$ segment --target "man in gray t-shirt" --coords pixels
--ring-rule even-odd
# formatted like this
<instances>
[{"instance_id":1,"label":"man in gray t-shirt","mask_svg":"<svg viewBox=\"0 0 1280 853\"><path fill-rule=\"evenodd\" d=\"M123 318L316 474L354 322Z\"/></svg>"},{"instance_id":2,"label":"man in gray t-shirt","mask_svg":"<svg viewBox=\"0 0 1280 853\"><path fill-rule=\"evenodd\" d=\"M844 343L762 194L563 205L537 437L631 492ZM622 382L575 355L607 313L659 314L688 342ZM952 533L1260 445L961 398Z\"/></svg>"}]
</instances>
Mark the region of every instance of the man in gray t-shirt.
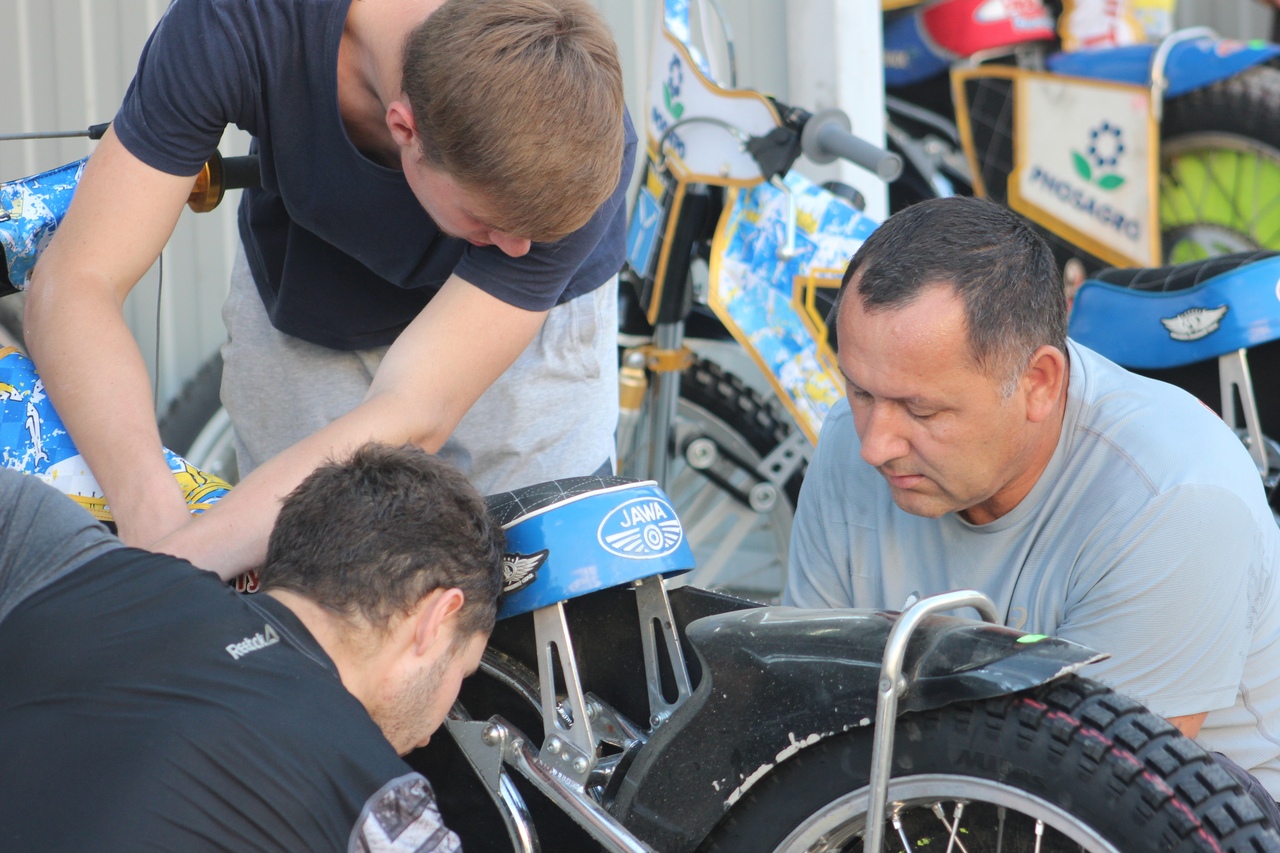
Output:
<instances>
[{"instance_id":1,"label":"man in gray t-shirt","mask_svg":"<svg viewBox=\"0 0 1280 853\"><path fill-rule=\"evenodd\" d=\"M990 595L1009 627L1064 637L1113 655L1084 673L1138 699L1209 749L1224 754L1253 773L1275 800L1280 793L1280 596L1274 576L1280 536L1254 465L1238 439L1211 411L1177 388L1134 375L1066 339L1066 306L1049 248L1014 213L975 198L921 204L893 217L867 241L849 265L837 315L840 361L850 404L828 417L805 482L793 530L786 604L900 609L913 597L972 587Z\"/></svg>"}]
</instances>

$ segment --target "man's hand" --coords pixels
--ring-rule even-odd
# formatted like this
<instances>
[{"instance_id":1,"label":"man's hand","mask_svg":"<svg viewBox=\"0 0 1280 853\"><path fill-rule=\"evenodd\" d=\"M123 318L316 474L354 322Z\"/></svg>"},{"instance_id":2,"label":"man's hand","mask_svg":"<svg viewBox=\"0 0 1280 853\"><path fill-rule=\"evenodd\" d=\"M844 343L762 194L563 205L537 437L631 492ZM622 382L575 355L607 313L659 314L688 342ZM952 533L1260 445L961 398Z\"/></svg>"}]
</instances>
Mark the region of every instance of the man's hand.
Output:
<instances>
[{"instance_id":1,"label":"man's hand","mask_svg":"<svg viewBox=\"0 0 1280 853\"><path fill-rule=\"evenodd\" d=\"M1195 739L1199 732L1207 716L1207 711L1199 714L1175 717L1168 718L1168 722L1175 726L1184 736L1191 739Z\"/></svg>"}]
</instances>

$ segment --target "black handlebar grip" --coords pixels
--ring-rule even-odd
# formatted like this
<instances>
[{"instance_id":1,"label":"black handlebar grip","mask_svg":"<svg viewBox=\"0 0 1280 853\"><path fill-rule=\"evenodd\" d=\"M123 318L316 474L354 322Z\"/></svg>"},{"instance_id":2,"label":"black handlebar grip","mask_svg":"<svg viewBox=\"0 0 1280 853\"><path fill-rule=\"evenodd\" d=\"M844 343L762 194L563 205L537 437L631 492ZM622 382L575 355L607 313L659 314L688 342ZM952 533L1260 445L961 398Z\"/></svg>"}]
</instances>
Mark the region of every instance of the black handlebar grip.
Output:
<instances>
[{"instance_id":1,"label":"black handlebar grip","mask_svg":"<svg viewBox=\"0 0 1280 853\"><path fill-rule=\"evenodd\" d=\"M260 184L260 178L259 159L257 155L246 155L223 158L222 163L224 189L229 190L256 187Z\"/></svg>"},{"instance_id":2,"label":"black handlebar grip","mask_svg":"<svg viewBox=\"0 0 1280 853\"><path fill-rule=\"evenodd\" d=\"M848 117L840 110L823 110L810 118L803 129L801 140L802 149L808 157L818 163L828 163L839 157L870 171L887 183L894 181L901 175L903 164L900 156L882 149L854 135L851 131Z\"/></svg>"}]
</instances>

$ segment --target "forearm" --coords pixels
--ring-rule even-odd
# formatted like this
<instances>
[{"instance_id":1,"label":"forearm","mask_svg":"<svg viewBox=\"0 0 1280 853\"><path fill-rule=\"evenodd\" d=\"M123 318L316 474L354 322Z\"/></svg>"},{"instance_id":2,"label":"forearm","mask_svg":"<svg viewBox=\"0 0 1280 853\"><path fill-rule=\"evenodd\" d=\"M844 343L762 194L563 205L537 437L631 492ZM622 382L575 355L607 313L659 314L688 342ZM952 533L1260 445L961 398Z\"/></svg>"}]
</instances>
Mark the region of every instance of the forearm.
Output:
<instances>
[{"instance_id":1,"label":"forearm","mask_svg":"<svg viewBox=\"0 0 1280 853\"><path fill-rule=\"evenodd\" d=\"M192 185L192 178L164 174L131 156L109 128L88 162L66 217L34 270L26 304L25 338L53 402L87 463L102 486L126 543L145 546L186 522L186 508L179 489L163 460L146 369L120 310L128 293L154 261L170 235Z\"/></svg>"},{"instance_id":2,"label":"forearm","mask_svg":"<svg viewBox=\"0 0 1280 853\"><path fill-rule=\"evenodd\" d=\"M422 415L434 409L430 404L410 405L407 399L391 394L372 396L354 410L264 463L235 487L209 511L188 521L183 527L151 547L188 560L198 567L215 572L225 581L264 564L269 537L282 501L308 474L327 461L344 458L365 442L378 441L395 445L414 443L431 453L440 449L455 423Z\"/></svg>"},{"instance_id":3,"label":"forearm","mask_svg":"<svg viewBox=\"0 0 1280 853\"><path fill-rule=\"evenodd\" d=\"M187 511L180 489L163 458L146 368L114 298L92 289L62 288L52 281L42 281L39 269L27 310L24 335L48 395L106 495L124 541L133 545L147 545L185 523Z\"/></svg>"}]
</instances>

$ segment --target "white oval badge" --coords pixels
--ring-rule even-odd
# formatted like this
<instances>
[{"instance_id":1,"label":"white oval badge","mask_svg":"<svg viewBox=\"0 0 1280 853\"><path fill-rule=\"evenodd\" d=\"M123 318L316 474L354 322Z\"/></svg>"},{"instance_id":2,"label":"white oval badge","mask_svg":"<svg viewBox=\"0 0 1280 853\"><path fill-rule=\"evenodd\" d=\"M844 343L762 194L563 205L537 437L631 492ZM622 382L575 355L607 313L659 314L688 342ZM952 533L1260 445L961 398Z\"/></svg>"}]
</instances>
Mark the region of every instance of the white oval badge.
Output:
<instances>
[{"instance_id":1,"label":"white oval badge","mask_svg":"<svg viewBox=\"0 0 1280 853\"><path fill-rule=\"evenodd\" d=\"M656 497L645 497L630 500L618 506L605 517L598 530L598 541L605 550L617 556L633 559L647 559L665 556L675 551L683 540L683 530L675 511L666 501Z\"/></svg>"}]
</instances>

